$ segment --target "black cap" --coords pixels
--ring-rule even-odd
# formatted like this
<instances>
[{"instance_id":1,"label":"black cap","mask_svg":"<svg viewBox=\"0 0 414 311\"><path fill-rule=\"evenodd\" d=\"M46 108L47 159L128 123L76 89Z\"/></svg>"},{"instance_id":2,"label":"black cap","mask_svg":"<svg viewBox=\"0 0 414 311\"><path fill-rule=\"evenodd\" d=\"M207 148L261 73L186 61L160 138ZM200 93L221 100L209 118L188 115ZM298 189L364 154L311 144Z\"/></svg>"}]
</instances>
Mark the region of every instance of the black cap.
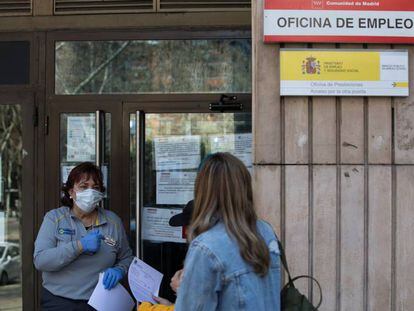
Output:
<instances>
[{"instance_id":1,"label":"black cap","mask_svg":"<svg viewBox=\"0 0 414 311\"><path fill-rule=\"evenodd\" d=\"M170 226L178 227L179 226L185 226L189 225L191 218L194 204L194 200L190 200L186 205L183 210L182 213L175 215L174 216L170 218L169 223Z\"/></svg>"}]
</instances>

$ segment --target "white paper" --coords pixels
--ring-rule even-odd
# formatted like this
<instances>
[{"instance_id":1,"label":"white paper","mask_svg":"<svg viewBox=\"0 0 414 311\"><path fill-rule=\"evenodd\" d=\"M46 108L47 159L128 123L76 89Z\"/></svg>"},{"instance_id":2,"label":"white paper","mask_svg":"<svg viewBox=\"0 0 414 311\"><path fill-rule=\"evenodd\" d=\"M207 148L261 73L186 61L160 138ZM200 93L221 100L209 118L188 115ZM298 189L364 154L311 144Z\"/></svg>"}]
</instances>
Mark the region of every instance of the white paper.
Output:
<instances>
[{"instance_id":1,"label":"white paper","mask_svg":"<svg viewBox=\"0 0 414 311\"><path fill-rule=\"evenodd\" d=\"M197 169L200 162L200 152L201 138L197 135L192 136L181 136L159 137L154 137L155 161L156 171L164 170L187 169Z\"/></svg>"},{"instance_id":2,"label":"white paper","mask_svg":"<svg viewBox=\"0 0 414 311\"><path fill-rule=\"evenodd\" d=\"M71 171L75 166L73 165L65 165L61 167L62 181L62 183L66 183L67 181L67 179Z\"/></svg>"},{"instance_id":3,"label":"white paper","mask_svg":"<svg viewBox=\"0 0 414 311\"><path fill-rule=\"evenodd\" d=\"M67 162L74 162L95 161L95 116L67 116Z\"/></svg>"},{"instance_id":4,"label":"white paper","mask_svg":"<svg viewBox=\"0 0 414 311\"><path fill-rule=\"evenodd\" d=\"M92 307L99 311L111 311L115 310L120 311L130 311L136 306L132 298L127 291L122 285L118 283L115 287L110 290L106 290L103 285L102 281L103 277L103 273L99 273L99 280L88 302Z\"/></svg>"},{"instance_id":5,"label":"white paper","mask_svg":"<svg viewBox=\"0 0 414 311\"><path fill-rule=\"evenodd\" d=\"M152 296L158 296L159 292L160 285L163 277L163 274L159 272L147 264L136 257L135 257L131 264L129 268L128 275L129 285L132 292L135 298L139 302L146 302L157 303L153 300Z\"/></svg>"},{"instance_id":6,"label":"white paper","mask_svg":"<svg viewBox=\"0 0 414 311\"><path fill-rule=\"evenodd\" d=\"M62 179L62 183L66 183L68 177L71 171L75 166L73 165L63 165L61 168ZM108 167L104 165L101 168L102 173L103 181L104 186L107 187L108 185Z\"/></svg>"},{"instance_id":7,"label":"white paper","mask_svg":"<svg viewBox=\"0 0 414 311\"><path fill-rule=\"evenodd\" d=\"M211 149L211 153L220 152L228 152L232 154L241 160L248 168L252 167L252 133L246 133L244 134L235 134L217 135L213 135L209 136L210 145Z\"/></svg>"},{"instance_id":8,"label":"white paper","mask_svg":"<svg viewBox=\"0 0 414 311\"><path fill-rule=\"evenodd\" d=\"M235 139L234 152L233 154L241 160L248 168L252 168L252 135L253 134L250 133L246 134L235 134Z\"/></svg>"},{"instance_id":9,"label":"white paper","mask_svg":"<svg viewBox=\"0 0 414 311\"><path fill-rule=\"evenodd\" d=\"M142 211L142 222L143 220L142 231L143 239L147 240L163 242L167 242L186 243L186 239L183 236L182 227L173 227L169 225L169 219L173 216L182 212L182 209L172 209L160 208L144 207Z\"/></svg>"},{"instance_id":10,"label":"white paper","mask_svg":"<svg viewBox=\"0 0 414 311\"><path fill-rule=\"evenodd\" d=\"M101 168L102 176L103 180L103 184L107 189L108 185L108 166L106 165L102 165Z\"/></svg>"},{"instance_id":11,"label":"white paper","mask_svg":"<svg viewBox=\"0 0 414 311\"><path fill-rule=\"evenodd\" d=\"M168 171L157 171L156 182L156 204L185 204L193 198L194 194L194 185L197 173L197 172Z\"/></svg>"}]
</instances>

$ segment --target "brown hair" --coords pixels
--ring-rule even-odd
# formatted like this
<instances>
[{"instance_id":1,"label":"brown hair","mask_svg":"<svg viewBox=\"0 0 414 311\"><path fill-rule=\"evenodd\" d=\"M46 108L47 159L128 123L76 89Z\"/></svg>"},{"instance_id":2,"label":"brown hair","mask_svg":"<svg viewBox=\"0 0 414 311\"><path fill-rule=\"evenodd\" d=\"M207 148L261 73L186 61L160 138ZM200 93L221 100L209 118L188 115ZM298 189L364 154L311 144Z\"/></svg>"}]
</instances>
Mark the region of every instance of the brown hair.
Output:
<instances>
[{"instance_id":1,"label":"brown hair","mask_svg":"<svg viewBox=\"0 0 414 311\"><path fill-rule=\"evenodd\" d=\"M73 201L70 197L69 191L74 187L75 183L79 182L83 178L87 179L92 178L96 184L98 184L100 191L103 192L106 190L103 184L103 179L101 170L97 166L92 163L88 162L83 162L72 169L67 179L66 183L64 183L61 189L63 193L61 200L62 205L72 207L73 205Z\"/></svg>"},{"instance_id":2,"label":"brown hair","mask_svg":"<svg viewBox=\"0 0 414 311\"><path fill-rule=\"evenodd\" d=\"M251 176L244 164L234 156L228 153L216 153L209 156L204 162L197 176L195 186L195 192L194 209L188 237L190 241L202 233L210 229L215 223L217 219L222 220L228 233L235 238L238 244L242 258L252 266L255 272L261 276L267 275L270 263L270 256L268 248L265 242L257 230L257 216L253 206L253 202L251 180Z\"/></svg>"}]
</instances>

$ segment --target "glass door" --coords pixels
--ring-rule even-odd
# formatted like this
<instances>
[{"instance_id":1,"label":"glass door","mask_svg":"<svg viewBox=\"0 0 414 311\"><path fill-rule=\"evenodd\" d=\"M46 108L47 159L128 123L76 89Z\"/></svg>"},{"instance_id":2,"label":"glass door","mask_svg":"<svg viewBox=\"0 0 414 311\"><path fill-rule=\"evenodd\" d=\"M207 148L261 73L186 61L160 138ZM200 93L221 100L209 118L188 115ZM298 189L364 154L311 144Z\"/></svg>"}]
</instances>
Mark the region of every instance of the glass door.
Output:
<instances>
[{"instance_id":1,"label":"glass door","mask_svg":"<svg viewBox=\"0 0 414 311\"><path fill-rule=\"evenodd\" d=\"M182 212L183 208L193 197L194 184L199 166L205 156L215 152L229 152L240 158L251 171L252 167L252 134L251 113L243 111L237 112L186 112L180 113L148 112L139 111L129 113L129 120L130 206L131 214L130 218L131 240L137 255L149 264L164 274L160 296L173 300L176 298L169 285L171 278L177 270L182 269L187 249L185 233L185 227L174 227L169 225L170 218Z\"/></svg>"},{"instance_id":2,"label":"glass door","mask_svg":"<svg viewBox=\"0 0 414 311\"><path fill-rule=\"evenodd\" d=\"M113 122L120 122L119 117L120 103L81 103L77 102L68 104L60 103L53 103L49 116L49 124L47 146L48 144L48 162L53 164L49 174L47 183L53 189L49 204L49 209L51 209L59 207L60 190L63 184L65 183L70 172L75 166L83 162L90 162L94 163L101 168L106 189L106 197L103 203L105 208L115 210L119 207L120 196L116 195L119 191L114 191L112 184L113 173L116 178L121 178L115 174L119 170L116 166L113 156L113 149L119 147L115 142L120 141L120 131L112 126Z\"/></svg>"},{"instance_id":3,"label":"glass door","mask_svg":"<svg viewBox=\"0 0 414 311\"><path fill-rule=\"evenodd\" d=\"M83 162L91 162L100 167L103 174L104 186L108 189L109 181L109 174L108 176L111 148L110 140L111 126L111 114L98 110L93 113L60 113L60 184L65 183L70 172L75 166ZM106 196L103 203L107 209L109 206L109 192L107 189Z\"/></svg>"},{"instance_id":4,"label":"glass door","mask_svg":"<svg viewBox=\"0 0 414 311\"><path fill-rule=\"evenodd\" d=\"M33 94L4 94L0 93L0 310L9 310L34 309L33 295L35 282L32 262L33 246L33 234L23 234L22 228L25 228L25 232L33 232L33 223L35 207L34 202L34 161L34 153L33 142L35 138L34 131Z\"/></svg>"},{"instance_id":5,"label":"glass door","mask_svg":"<svg viewBox=\"0 0 414 311\"><path fill-rule=\"evenodd\" d=\"M179 99L168 97L146 102L137 103L93 102L79 102L69 103L65 100L50 105L47 144L47 164L50 169L46 175L49 198L47 209L58 208L61 186L73 166L83 161L96 162L99 158L106 180L108 198L105 207L115 212L123 221L131 247L136 255L164 274L160 295L174 301L175 297L169 286L170 279L176 271L182 268L187 249L185 234L185 228L169 226L169 219L182 211L184 206L193 198L193 187L198 168L202 160L207 154L220 151L230 152L237 156L251 169L252 165L251 156L252 137L251 130L250 95L244 95L240 109L235 111L237 105L232 106L232 110L224 112L209 110L209 103L218 97L209 95L197 101L191 99L197 96L179 95Z\"/></svg>"}]
</instances>

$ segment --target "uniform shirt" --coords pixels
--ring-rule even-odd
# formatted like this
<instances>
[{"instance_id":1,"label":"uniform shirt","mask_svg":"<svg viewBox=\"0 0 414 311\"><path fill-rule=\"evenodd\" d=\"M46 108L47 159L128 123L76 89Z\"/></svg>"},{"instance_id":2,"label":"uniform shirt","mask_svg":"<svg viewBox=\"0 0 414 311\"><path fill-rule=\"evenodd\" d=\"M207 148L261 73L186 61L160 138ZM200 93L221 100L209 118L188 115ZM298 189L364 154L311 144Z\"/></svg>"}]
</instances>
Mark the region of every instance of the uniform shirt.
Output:
<instances>
[{"instance_id":1,"label":"uniform shirt","mask_svg":"<svg viewBox=\"0 0 414 311\"><path fill-rule=\"evenodd\" d=\"M99 208L97 220L93 227L103 235L111 238L116 241L115 246L110 246L102 239L99 251L93 255L84 253L82 254L77 241L88 233L83 224L73 213L71 208L65 206L52 210L46 214L35 242L34 259L34 265L38 270L42 271L43 285L50 292L55 295L67 298L85 300L89 299L98 281L99 273L111 267L117 267L121 268L125 276L133 257L122 222L118 216L110 211Z\"/></svg>"},{"instance_id":2,"label":"uniform shirt","mask_svg":"<svg viewBox=\"0 0 414 311\"><path fill-rule=\"evenodd\" d=\"M269 224L258 220L257 225L258 231L269 248L271 262L268 273L263 277L256 274L252 266L242 259L237 242L227 232L223 222L219 222L212 228L196 237L191 243L184 265L184 274L182 282L178 290L175 311L211 311L220 310L225 311L280 310L280 255L275 234Z\"/></svg>"}]
</instances>

